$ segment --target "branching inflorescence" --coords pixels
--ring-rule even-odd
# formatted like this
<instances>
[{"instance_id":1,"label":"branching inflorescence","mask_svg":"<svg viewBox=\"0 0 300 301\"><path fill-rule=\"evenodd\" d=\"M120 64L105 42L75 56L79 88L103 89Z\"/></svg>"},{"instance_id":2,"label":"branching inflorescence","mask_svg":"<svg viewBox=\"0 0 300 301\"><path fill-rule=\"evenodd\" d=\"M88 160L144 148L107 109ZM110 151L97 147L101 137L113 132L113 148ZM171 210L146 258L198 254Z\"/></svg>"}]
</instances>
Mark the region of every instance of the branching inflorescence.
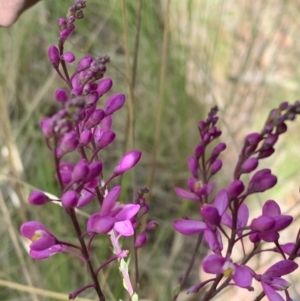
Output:
<instances>
[{"instance_id":1,"label":"branching inflorescence","mask_svg":"<svg viewBox=\"0 0 300 301\"><path fill-rule=\"evenodd\" d=\"M69 9L67 17L59 19L59 37L57 46L50 46L48 54L50 61L66 87L55 90L55 97L62 107L56 114L41 121L41 128L46 139L47 145L53 155L57 180L61 193L59 201L71 220L78 240L76 243L61 240L38 221L28 221L21 226L21 234L31 241L29 255L36 259L44 259L58 253L70 253L85 263L91 277L91 283L86 284L69 295L69 299L75 299L80 293L89 288L94 288L100 301L104 301L105 297L98 280L98 274L101 269L114 260L119 261L125 287L133 301L139 300L136 291L138 277L132 285L128 271L128 265L124 259L128 254L128 250L123 250L119 242L121 237L135 236L135 249L143 247L147 241L146 231L151 231L158 225L156 221L150 221L144 229L138 231L140 219L149 209L144 197L147 189L141 188L132 203L122 204L117 201L121 192L121 186L108 187L111 181L135 166L141 158L141 151L133 150L124 155L106 180L103 176L104 163L100 158L102 151L114 141L116 135L111 128L114 113L123 107L126 95L116 94L109 96L102 108L98 107L99 101L111 88L113 84L112 80L104 77L109 59L107 55L97 57L86 55L76 63L76 67L71 73L69 65L75 62L75 54L64 51L65 43L75 29L75 21L84 17L83 10L87 2L83 0L77 0ZM213 274L212 278L192 286L187 293L195 293L210 283L210 288L203 292L201 301L209 301L226 287L232 284L244 289L253 290L252 284L254 280L261 283L263 291L255 300L259 300L265 295L272 301L291 300L288 290L289 283L280 277L291 273L299 267L293 260L300 255L300 232L296 235L295 240L284 244L279 241L279 232L290 226L293 220L292 216L282 214L280 207L274 200L269 200L264 203L261 215L248 222L249 211L245 201L249 195L266 191L276 185L278 179L268 168L256 171L260 160L271 156L274 152L274 146L280 135L287 131L286 122L294 119L300 112L300 101L292 105L285 102L271 112L261 132L249 134L246 138L233 173L232 182L212 197L214 186L213 177L222 169L222 162L219 156L226 148L226 144L221 142L211 149L211 144L223 134L217 127L217 106L210 111L206 120L198 122L200 141L188 162L191 177L187 181L188 190L177 187L175 191L178 196L195 202L199 208L199 220L185 218L175 221L173 225L175 230L185 235L198 234L198 241L188 269L174 295L173 300L177 299L178 294L186 281L203 237L212 252L202 262L202 268L206 273ZM97 236L109 234L114 253L110 259L95 268L91 261L92 243ZM271 266L262 274L258 274L247 265L249 260L263 251L279 253L282 259ZM81 229L76 208L82 208L96 200L100 208L88 218L85 229ZM29 202L34 205L45 205L54 200L42 191L33 191L29 196ZM243 259L239 262L234 262L231 258L237 244L242 245ZM247 254L245 247L245 240L249 240L254 248ZM77 160L75 164L65 161L65 155L70 154ZM272 244L270 249L261 250L261 242ZM242 176L254 172L248 184ZM277 292L284 291L285 299ZM226 249L222 246L226 239Z\"/></svg>"},{"instance_id":2,"label":"branching inflorescence","mask_svg":"<svg viewBox=\"0 0 300 301\"><path fill-rule=\"evenodd\" d=\"M113 82L110 78L103 78L110 58L106 55L97 57L89 55L85 56L78 62L74 71L70 74L68 64L75 62L75 55L71 52L64 52L65 43L75 29L75 21L84 17L83 12L87 2L83 0L76 0L74 5L70 6L67 18L59 19L59 32L58 46L50 46L48 56L54 68L68 88L57 89L55 93L56 102L61 103L62 107L54 116L45 118L41 122L41 128L46 139L47 145L52 153L56 171L56 178L60 188L61 194L59 201L72 221L79 243L75 244L61 240L52 233L41 223L37 221L29 221L23 224L20 229L23 236L31 240L29 255L36 259L44 259L58 253L70 253L76 256L86 264L91 277L92 283L86 285L70 294L69 299L75 299L77 295L86 289L91 287L95 289L100 301L106 300L98 280L98 274L101 269L113 260L119 260L124 284L132 300L137 300L138 297L130 280L127 264L124 259L128 254L128 250L122 250L118 239L135 235L135 248L141 248L147 241L146 231L152 231L158 224L154 221L149 222L144 230L137 233L139 219L150 210L143 196L146 190L142 188L133 202L128 204L120 204L117 200L121 192L121 186L107 187L111 181L135 166L141 158L141 151L135 150L129 152L124 155L106 180L103 177L104 162L100 158L101 152L114 141L116 134L111 130L114 113L123 107L125 100L125 94L114 94L109 96L102 108L98 108L98 101L112 88ZM109 259L98 267L94 267L91 261L92 244L95 236L108 234L115 254ZM76 209L84 207L95 199L99 204L99 210L89 218L86 225L86 229L81 229ZM54 200L42 191L33 191L29 196L29 202L34 205L44 205ZM70 154L78 161L74 164L64 161L65 155Z\"/></svg>"},{"instance_id":3,"label":"branching inflorescence","mask_svg":"<svg viewBox=\"0 0 300 301\"><path fill-rule=\"evenodd\" d=\"M253 279L261 283L264 292L255 301L259 300L265 295L272 301L280 301L285 299L276 291L285 291L286 300L291 300L288 291L289 283L280 277L289 274L299 267L293 260L300 255L300 231L293 242L283 244L279 243L279 232L292 224L293 216L283 215L279 205L273 200L269 200L264 203L262 210L262 214L248 223L249 211L245 201L249 195L263 192L275 186L277 182L277 177L273 175L270 169L263 169L256 171L260 160L271 156L274 152L274 146L280 135L287 131L286 122L295 119L296 115L300 113L300 104L298 100L295 104L291 105L286 102L282 103L278 109L272 110L261 132L249 134L246 138L233 173L233 179L227 188L221 189L211 201L210 197L215 183L211 179L222 167L222 162L219 158L220 153L226 148L226 144L222 142L217 144L210 153L208 148L212 142L222 134L216 125L218 120L217 113L217 108L213 108L205 121L200 121L198 126L200 137L200 143L195 147L194 155L189 158L188 163L191 176L187 181L188 191L178 187L174 189L178 196L195 202L199 207L199 221L186 218L175 221L173 225L175 230L185 235L197 234L205 240L212 252L202 261L202 268L206 273L215 274L213 278L192 286L187 293L195 293L208 284L212 283L201 300L210 300L233 281L234 285L249 290L253 290L252 283ZM262 275L258 274L246 264L249 260L263 251L276 252L281 254L283 259L273 265ZM242 244L243 258L238 264L231 259L236 244ZM253 246L251 252L247 255L244 246L246 240L250 240ZM243 174L248 174L255 171L247 186L242 178ZM261 250L261 242L272 244L272 248L265 250ZM227 249L223 249L223 239L227 240ZM176 292L173 301L178 297Z\"/></svg>"}]
</instances>

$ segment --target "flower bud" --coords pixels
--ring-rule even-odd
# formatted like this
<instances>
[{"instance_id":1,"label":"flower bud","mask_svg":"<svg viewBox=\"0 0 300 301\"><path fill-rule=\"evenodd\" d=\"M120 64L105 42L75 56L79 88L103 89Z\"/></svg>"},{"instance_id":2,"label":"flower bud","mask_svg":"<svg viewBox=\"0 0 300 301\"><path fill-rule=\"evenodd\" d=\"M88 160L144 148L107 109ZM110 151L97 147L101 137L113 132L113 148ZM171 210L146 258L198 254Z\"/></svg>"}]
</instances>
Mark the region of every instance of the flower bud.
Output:
<instances>
[{"instance_id":1,"label":"flower bud","mask_svg":"<svg viewBox=\"0 0 300 301\"><path fill-rule=\"evenodd\" d=\"M285 133L287 130L287 125L284 123L280 123L282 124L277 125L276 130L276 134L280 135L281 134Z\"/></svg>"},{"instance_id":2,"label":"flower bud","mask_svg":"<svg viewBox=\"0 0 300 301\"><path fill-rule=\"evenodd\" d=\"M271 174L271 170L269 169L262 169L264 170L257 171L253 176L249 183L248 192L252 193L259 192L263 192L271 188L276 185L277 181L277 177Z\"/></svg>"},{"instance_id":3,"label":"flower bud","mask_svg":"<svg viewBox=\"0 0 300 301\"><path fill-rule=\"evenodd\" d=\"M71 190L64 193L61 199L62 205L66 208L73 208L77 206L78 200L78 195L76 191L73 191Z\"/></svg>"},{"instance_id":4,"label":"flower bud","mask_svg":"<svg viewBox=\"0 0 300 301\"><path fill-rule=\"evenodd\" d=\"M104 148L114 141L116 134L112 131L105 131L101 136L100 141L99 139L96 143L96 145L98 149L102 149Z\"/></svg>"},{"instance_id":5,"label":"flower bud","mask_svg":"<svg viewBox=\"0 0 300 301\"><path fill-rule=\"evenodd\" d=\"M36 191L31 192L28 198L29 203L31 203L33 205L40 206L38 205L43 205L51 201L51 200L46 194L41 191L36 190Z\"/></svg>"},{"instance_id":6,"label":"flower bud","mask_svg":"<svg viewBox=\"0 0 300 301\"><path fill-rule=\"evenodd\" d=\"M93 126L97 125L102 121L105 116L105 114L103 110L102 109L98 109L96 110L95 110L90 119L91 123Z\"/></svg>"},{"instance_id":7,"label":"flower bud","mask_svg":"<svg viewBox=\"0 0 300 301\"><path fill-rule=\"evenodd\" d=\"M65 154L74 150L78 147L79 142L77 137L77 133L74 131L72 131L65 134L62 139L60 146L61 155Z\"/></svg>"},{"instance_id":8,"label":"flower bud","mask_svg":"<svg viewBox=\"0 0 300 301\"><path fill-rule=\"evenodd\" d=\"M278 134L269 134L265 140L264 141L262 148L264 149L268 149L274 146L278 139Z\"/></svg>"},{"instance_id":9,"label":"flower bud","mask_svg":"<svg viewBox=\"0 0 300 301\"><path fill-rule=\"evenodd\" d=\"M274 227L275 223L274 217L273 219L272 217L265 215L263 215L255 219L253 219L250 226L251 230L253 230L261 232L265 232L270 230Z\"/></svg>"},{"instance_id":10,"label":"flower bud","mask_svg":"<svg viewBox=\"0 0 300 301\"><path fill-rule=\"evenodd\" d=\"M68 100L68 94L66 90L64 89L57 89L55 92L55 97L58 102L62 103L66 103Z\"/></svg>"},{"instance_id":11,"label":"flower bud","mask_svg":"<svg viewBox=\"0 0 300 301\"><path fill-rule=\"evenodd\" d=\"M60 62L59 51L57 47L53 45L51 45L48 50L48 56L54 68L58 68Z\"/></svg>"},{"instance_id":12,"label":"flower bud","mask_svg":"<svg viewBox=\"0 0 300 301\"><path fill-rule=\"evenodd\" d=\"M139 234L136 239L134 245L135 248L142 248L146 243L148 239L146 234L147 233L143 232Z\"/></svg>"},{"instance_id":13,"label":"flower bud","mask_svg":"<svg viewBox=\"0 0 300 301\"><path fill-rule=\"evenodd\" d=\"M112 79L108 78L106 78L102 79L99 83L97 88L97 92L98 92L100 98L103 94L104 94L108 92L111 88L113 84L113 83Z\"/></svg>"},{"instance_id":14,"label":"flower bud","mask_svg":"<svg viewBox=\"0 0 300 301\"><path fill-rule=\"evenodd\" d=\"M59 165L59 171L61 179L64 185L68 185L72 180L72 173L74 168L73 165L67 162L61 162Z\"/></svg>"},{"instance_id":15,"label":"flower bud","mask_svg":"<svg viewBox=\"0 0 300 301\"><path fill-rule=\"evenodd\" d=\"M115 222L114 218L109 216L94 218L91 216L88 222L88 231L92 231L97 233L99 234L103 234L107 233L113 229Z\"/></svg>"},{"instance_id":16,"label":"flower bud","mask_svg":"<svg viewBox=\"0 0 300 301\"><path fill-rule=\"evenodd\" d=\"M45 117L47 118L43 118L40 123L41 128L43 133L45 137L46 138L50 138L52 137L54 133L53 132L53 122L52 118L51 118Z\"/></svg>"},{"instance_id":17,"label":"flower bud","mask_svg":"<svg viewBox=\"0 0 300 301\"><path fill-rule=\"evenodd\" d=\"M60 37L60 39L64 41L65 40L70 36L71 32L69 29L65 29L61 30L59 35Z\"/></svg>"},{"instance_id":18,"label":"flower bud","mask_svg":"<svg viewBox=\"0 0 300 301\"><path fill-rule=\"evenodd\" d=\"M114 175L117 176L118 176L124 173L135 166L139 161L141 157L142 153L142 152L138 150L134 150L125 154L116 167L114 171Z\"/></svg>"},{"instance_id":19,"label":"flower bud","mask_svg":"<svg viewBox=\"0 0 300 301\"><path fill-rule=\"evenodd\" d=\"M198 178L198 163L194 156L190 156L188 160L188 166L190 171L195 178Z\"/></svg>"},{"instance_id":20,"label":"flower bud","mask_svg":"<svg viewBox=\"0 0 300 301\"><path fill-rule=\"evenodd\" d=\"M154 220L150 221L146 226L146 230L149 231L153 230L159 226L158 222Z\"/></svg>"},{"instance_id":21,"label":"flower bud","mask_svg":"<svg viewBox=\"0 0 300 301\"><path fill-rule=\"evenodd\" d=\"M262 136L258 133L252 133L248 135L247 134L245 141L246 139L246 144L249 145L256 145L262 140Z\"/></svg>"},{"instance_id":22,"label":"flower bud","mask_svg":"<svg viewBox=\"0 0 300 301\"><path fill-rule=\"evenodd\" d=\"M87 181L90 181L95 178L99 176L102 171L103 166L103 162L101 159L100 161L94 162L89 165L89 173L87 179Z\"/></svg>"},{"instance_id":23,"label":"flower bud","mask_svg":"<svg viewBox=\"0 0 300 301\"><path fill-rule=\"evenodd\" d=\"M86 99L86 103L88 107L92 106L92 105L96 104L99 98L98 93L97 91L93 91L87 95Z\"/></svg>"},{"instance_id":24,"label":"flower bud","mask_svg":"<svg viewBox=\"0 0 300 301\"><path fill-rule=\"evenodd\" d=\"M200 145L197 145L194 152L196 159L197 159L201 158L204 153L204 148L202 144L198 144Z\"/></svg>"},{"instance_id":25,"label":"flower bud","mask_svg":"<svg viewBox=\"0 0 300 301\"><path fill-rule=\"evenodd\" d=\"M261 159L269 157L275 152L275 150L272 146L271 148L264 150L260 150L258 156L259 159Z\"/></svg>"},{"instance_id":26,"label":"flower bud","mask_svg":"<svg viewBox=\"0 0 300 301\"><path fill-rule=\"evenodd\" d=\"M221 218L221 217L216 207L212 205L204 205L201 209L201 214L204 220L205 221L213 225L217 226L220 224Z\"/></svg>"},{"instance_id":27,"label":"flower bud","mask_svg":"<svg viewBox=\"0 0 300 301\"><path fill-rule=\"evenodd\" d=\"M75 55L71 52L65 52L61 57L61 59L68 63L72 63L75 59Z\"/></svg>"},{"instance_id":28,"label":"flower bud","mask_svg":"<svg viewBox=\"0 0 300 301\"><path fill-rule=\"evenodd\" d=\"M106 102L105 107L104 105L104 110L107 116L108 115L112 115L113 113L121 108L122 108L123 105L125 101L125 95L123 94L113 94L115 95L111 95Z\"/></svg>"},{"instance_id":29,"label":"flower bud","mask_svg":"<svg viewBox=\"0 0 300 301\"><path fill-rule=\"evenodd\" d=\"M210 170L212 175L218 172L222 167L222 161L219 159L215 160L211 165Z\"/></svg>"},{"instance_id":30,"label":"flower bud","mask_svg":"<svg viewBox=\"0 0 300 301\"><path fill-rule=\"evenodd\" d=\"M244 163L243 163L241 167L242 173L249 173L256 169L258 165L258 161L259 162L257 158L250 158L246 159Z\"/></svg>"},{"instance_id":31,"label":"flower bud","mask_svg":"<svg viewBox=\"0 0 300 301\"><path fill-rule=\"evenodd\" d=\"M86 145L91 142L93 136L91 130L87 129L85 130L82 132L81 132L79 141L84 145Z\"/></svg>"},{"instance_id":32,"label":"flower bud","mask_svg":"<svg viewBox=\"0 0 300 301\"><path fill-rule=\"evenodd\" d=\"M89 170L88 161L84 158L80 160L75 166L72 174L72 178L75 182L83 180L89 173Z\"/></svg>"},{"instance_id":33,"label":"flower bud","mask_svg":"<svg viewBox=\"0 0 300 301\"><path fill-rule=\"evenodd\" d=\"M245 188L243 182L240 180L235 180L228 186L227 190L229 197L234 198L238 196L243 192Z\"/></svg>"},{"instance_id":34,"label":"flower bud","mask_svg":"<svg viewBox=\"0 0 300 301\"><path fill-rule=\"evenodd\" d=\"M89 68L93 60L94 59L90 56L86 56L82 58L78 63L77 67L77 71L81 71L85 70Z\"/></svg>"}]
</instances>

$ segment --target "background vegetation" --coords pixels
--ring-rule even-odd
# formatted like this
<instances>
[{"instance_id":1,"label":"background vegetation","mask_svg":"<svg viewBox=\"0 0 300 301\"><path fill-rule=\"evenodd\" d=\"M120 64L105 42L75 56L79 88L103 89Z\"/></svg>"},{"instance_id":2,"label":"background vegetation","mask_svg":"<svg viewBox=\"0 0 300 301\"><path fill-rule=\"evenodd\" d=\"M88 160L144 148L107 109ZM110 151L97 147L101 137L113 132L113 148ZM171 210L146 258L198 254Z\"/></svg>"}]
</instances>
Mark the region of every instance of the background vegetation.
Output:
<instances>
[{"instance_id":1,"label":"background vegetation","mask_svg":"<svg viewBox=\"0 0 300 301\"><path fill-rule=\"evenodd\" d=\"M224 132L222 139L229 146L223 157L224 165L217 185L227 185L232 175L232 167L237 158L240 143L247 132L259 131L270 109L285 100L294 101L300 94L298 61L300 48L299 31L300 4L296 1L274 0L235 1L215 0L88 0L84 19L77 23L77 29L67 46L79 58L85 54L107 54L112 58L106 75L114 79L113 93L123 92L134 108L133 118L129 118L128 108L117 114L113 124L119 140L103 156L109 171L126 149L137 148L143 150L143 157L135 172L134 188L145 185L150 188L151 218L158 220L160 226L141 253L141 285L140 295L143 300L169 301L173 290L182 275L195 242L193 237L186 239L174 233L171 224L173 220L187 214L197 216L198 212L193 207L179 199L173 192L173 186L184 186L188 175L187 160L197 142L197 123L213 105L220 107L220 126ZM58 255L44 261L33 261L26 254L18 229L23 220L38 219L60 236L71 240L70 225L61 209L54 204L43 208L33 208L27 205L27 195L33 187L56 194L58 190L53 174L52 162L39 128L40 119L55 110L54 91L61 83L49 63L46 55L49 44L56 44L58 32L56 26L58 18L65 15L72 0L44 0L23 15L13 27L0 30L0 145L1 149L0 200L0 300L66 300L68 294L88 279L79 262L69 260L68 256ZM277 148L276 155L266 162L279 177L279 184L268 195L262 194L260 199L252 199L250 206L254 212L260 210L258 204L270 197L275 199L299 221L299 120L293 124ZM100 276L109 301L126 299L116 264L112 264ZM132 200L133 178L130 174L122 179L123 190L122 201ZM102 262L110 253L108 239L102 239L98 244L96 261ZM198 262L186 286L199 281ZM262 270L270 258L262 258L257 264ZM299 287L294 286L295 300L300 300ZM195 296L189 297L182 293L179 300L192 300ZM85 298L93 300L93 292L86 292ZM284 237L291 240L296 233L292 231ZM207 252L204 246L198 260ZM261 290L257 287L250 300ZM235 300L241 300L242 296L235 294Z\"/></svg>"}]
</instances>

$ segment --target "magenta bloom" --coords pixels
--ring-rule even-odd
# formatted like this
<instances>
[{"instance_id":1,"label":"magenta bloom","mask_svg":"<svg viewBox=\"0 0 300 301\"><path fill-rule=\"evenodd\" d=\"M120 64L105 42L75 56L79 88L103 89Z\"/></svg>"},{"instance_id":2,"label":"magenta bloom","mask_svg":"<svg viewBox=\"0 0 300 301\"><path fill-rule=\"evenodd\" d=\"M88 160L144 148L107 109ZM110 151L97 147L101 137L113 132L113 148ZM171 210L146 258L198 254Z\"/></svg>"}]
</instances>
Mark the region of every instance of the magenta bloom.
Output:
<instances>
[{"instance_id":1,"label":"magenta bloom","mask_svg":"<svg viewBox=\"0 0 300 301\"><path fill-rule=\"evenodd\" d=\"M255 231L259 238L267 242L276 242L279 238L279 234L278 232L284 229L290 225L294 217L287 215L282 215L279 205L273 200L268 200L263 207L263 212L261 216L253 220L250 226L252 231ZM253 238L253 235L249 238Z\"/></svg>"},{"instance_id":2,"label":"magenta bloom","mask_svg":"<svg viewBox=\"0 0 300 301\"><path fill-rule=\"evenodd\" d=\"M231 259L227 259L218 254L210 254L203 260L202 265L203 270L207 273L214 274L222 274L226 277L231 277L235 284L240 287L245 288L250 288L252 281L253 276L252 275L252 270L247 266L233 263Z\"/></svg>"},{"instance_id":3,"label":"magenta bloom","mask_svg":"<svg viewBox=\"0 0 300 301\"><path fill-rule=\"evenodd\" d=\"M121 186L116 186L110 190L104 199L102 206L101 211L97 213L92 215L89 219L87 225L87 231L91 232L95 232L99 234L103 234L107 233L113 229L119 233L124 236L130 236L134 234L134 230L132 225L131 220L138 212L141 206L137 204L133 204L121 205L116 203L117 198L118 198L121 191Z\"/></svg>"},{"instance_id":4,"label":"magenta bloom","mask_svg":"<svg viewBox=\"0 0 300 301\"><path fill-rule=\"evenodd\" d=\"M23 223L20 229L21 235L32 241L30 245L30 250L29 252L30 256L36 259L43 259L55 254L66 251L66 247L62 246L58 244L58 240L56 238L44 225L39 222L35 221L30 221Z\"/></svg>"},{"instance_id":5,"label":"magenta bloom","mask_svg":"<svg viewBox=\"0 0 300 301\"><path fill-rule=\"evenodd\" d=\"M290 284L285 280L280 277L291 273L298 268L298 265L294 262L290 260L283 260L276 263L269 268L264 274L260 275L256 275L254 276L257 280L261 282L264 291L269 300L270 301L284 301L283 297L276 291L286 290Z\"/></svg>"}]
</instances>

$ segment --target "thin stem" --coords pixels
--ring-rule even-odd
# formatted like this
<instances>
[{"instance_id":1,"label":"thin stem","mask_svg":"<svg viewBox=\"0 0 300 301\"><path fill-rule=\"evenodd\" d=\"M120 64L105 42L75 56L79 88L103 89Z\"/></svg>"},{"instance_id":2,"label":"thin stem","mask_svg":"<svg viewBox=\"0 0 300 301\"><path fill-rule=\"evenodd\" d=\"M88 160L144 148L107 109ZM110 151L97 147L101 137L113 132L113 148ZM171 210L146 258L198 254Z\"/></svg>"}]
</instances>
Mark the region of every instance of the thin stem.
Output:
<instances>
[{"instance_id":1,"label":"thin stem","mask_svg":"<svg viewBox=\"0 0 300 301\"><path fill-rule=\"evenodd\" d=\"M178 297L179 293L187 280L192 269L197 255L199 249L202 242L203 234L204 233L200 233L198 236L198 238L189 264L187 269L179 285L178 293L177 294L173 296L172 301L176 301Z\"/></svg>"}]
</instances>

